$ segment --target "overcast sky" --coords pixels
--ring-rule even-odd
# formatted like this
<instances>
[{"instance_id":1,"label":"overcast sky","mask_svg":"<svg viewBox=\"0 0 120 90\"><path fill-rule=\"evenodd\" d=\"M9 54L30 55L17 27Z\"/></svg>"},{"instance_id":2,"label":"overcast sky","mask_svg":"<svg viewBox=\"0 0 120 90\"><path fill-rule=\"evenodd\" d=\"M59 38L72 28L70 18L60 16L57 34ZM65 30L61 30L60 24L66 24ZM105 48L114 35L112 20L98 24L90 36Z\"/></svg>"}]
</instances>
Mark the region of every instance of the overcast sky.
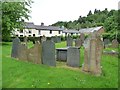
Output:
<instances>
[{"instance_id":1,"label":"overcast sky","mask_svg":"<svg viewBox=\"0 0 120 90\"><path fill-rule=\"evenodd\" d=\"M118 8L118 3L120 0L32 0L35 2L32 5L31 11L32 11L30 15L31 15L31 19L28 21L33 22L35 23L33 24L40 25L42 21L45 25L50 25L58 21L70 21L70 20L72 21L78 19L78 18L81 14L81 16L86 16L88 14L89 10L92 10L93 13L96 7L96 9L105 10L103 9L108 8L108 10L115 9L117 10Z\"/></svg>"}]
</instances>

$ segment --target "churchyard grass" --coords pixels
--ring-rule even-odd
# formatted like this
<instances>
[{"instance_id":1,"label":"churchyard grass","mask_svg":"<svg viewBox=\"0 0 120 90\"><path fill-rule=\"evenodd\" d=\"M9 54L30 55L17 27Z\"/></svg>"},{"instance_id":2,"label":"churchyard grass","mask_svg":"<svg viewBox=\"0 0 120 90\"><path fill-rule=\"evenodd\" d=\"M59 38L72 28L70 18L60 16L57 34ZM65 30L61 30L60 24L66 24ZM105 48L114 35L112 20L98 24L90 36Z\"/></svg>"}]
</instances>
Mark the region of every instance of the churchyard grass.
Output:
<instances>
[{"instance_id":1,"label":"churchyard grass","mask_svg":"<svg viewBox=\"0 0 120 90\"><path fill-rule=\"evenodd\" d=\"M83 68L73 68L66 66L66 63L64 62L57 62L57 63L56 67L51 67L46 65L38 64L37 65L29 62L20 61L16 59L11 58L10 56L11 52L11 48L12 44L11 42L6 42L8 43L3 43L2 48L2 87L5 88L117 88L118 86L118 60L116 56L104 55L103 54L101 63L102 67L103 74L99 77L85 73L84 73L80 70ZM82 47L80 51L80 65L81 67L84 59L84 48ZM56 43L56 48L65 47L66 45L65 41L60 43ZM32 47L32 42L28 43L29 47Z\"/></svg>"}]
</instances>

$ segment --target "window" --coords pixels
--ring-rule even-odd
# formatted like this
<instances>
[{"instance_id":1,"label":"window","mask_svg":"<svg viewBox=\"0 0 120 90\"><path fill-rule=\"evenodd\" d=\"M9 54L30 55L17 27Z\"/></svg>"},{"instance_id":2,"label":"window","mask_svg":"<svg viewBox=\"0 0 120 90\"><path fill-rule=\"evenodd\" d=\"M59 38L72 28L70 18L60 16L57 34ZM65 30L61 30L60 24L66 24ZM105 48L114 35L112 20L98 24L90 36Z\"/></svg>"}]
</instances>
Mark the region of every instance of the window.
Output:
<instances>
[{"instance_id":1,"label":"window","mask_svg":"<svg viewBox=\"0 0 120 90\"><path fill-rule=\"evenodd\" d=\"M27 32L32 33L32 31L30 30Z\"/></svg>"},{"instance_id":2,"label":"window","mask_svg":"<svg viewBox=\"0 0 120 90\"><path fill-rule=\"evenodd\" d=\"M35 37L35 34L32 35Z\"/></svg>"},{"instance_id":3,"label":"window","mask_svg":"<svg viewBox=\"0 0 120 90\"><path fill-rule=\"evenodd\" d=\"M23 35L20 35L20 37L23 37Z\"/></svg>"},{"instance_id":4,"label":"window","mask_svg":"<svg viewBox=\"0 0 120 90\"><path fill-rule=\"evenodd\" d=\"M38 35L42 34L41 33L41 30L38 30Z\"/></svg>"},{"instance_id":5,"label":"window","mask_svg":"<svg viewBox=\"0 0 120 90\"><path fill-rule=\"evenodd\" d=\"M58 31L59 35L61 32L62 31Z\"/></svg>"},{"instance_id":6,"label":"window","mask_svg":"<svg viewBox=\"0 0 120 90\"><path fill-rule=\"evenodd\" d=\"M52 34L52 30L50 30L50 34Z\"/></svg>"},{"instance_id":7,"label":"window","mask_svg":"<svg viewBox=\"0 0 120 90\"><path fill-rule=\"evenodd\" d=\"M28 36L31 37L31 35Z\"/></svg>"},{"instance_id":8,"label":"window","mask_svg":"<svg viewBox=\"0 0 120 90\"><path fill-rule=\"evenodd\" d=\"M20 30L20 33L23 33L23 30Z\"/></svg>"},{"instance_id":9,"label":"window","mask_svg":"<svg viewBox=\"0 0 120 90\"><path fill-rule=\"evenodd\" d=\"M73 35L73 33L70 34Z\"/></svg>"},{"instance_id":10,"label":"window","mask_svg":"<svg viewBox=\"0 0 120 90\"><path fill-rule=\"evenodd\" d=\"M19 36L17 35L16 35L17 37Z\"/></svg>"}]
</instances>

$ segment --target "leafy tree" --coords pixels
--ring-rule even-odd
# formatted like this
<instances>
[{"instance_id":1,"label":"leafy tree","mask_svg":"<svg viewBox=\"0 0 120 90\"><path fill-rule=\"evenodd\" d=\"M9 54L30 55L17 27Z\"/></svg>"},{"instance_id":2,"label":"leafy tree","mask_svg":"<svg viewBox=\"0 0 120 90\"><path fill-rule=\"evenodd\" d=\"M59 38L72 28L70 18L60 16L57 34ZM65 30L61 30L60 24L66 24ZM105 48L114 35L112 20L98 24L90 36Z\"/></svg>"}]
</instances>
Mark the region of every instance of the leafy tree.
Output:
<instances>
[{"instance_id":1,"label":"leafy tree","mask_svg":"<svg viewBox=\"0 0 120 90\"><path fill-rule=\"evenodd\" d=\"M87 16L88 16L92 15L92 11L90 10Z\"/></svg>"},{"instance_id":2,"label":"leafy tree","mask_svg":"<svg viewBox=\"0 0 120 90\"><path fill-rule=\"evenodd\" d=\"M24 2L2 2L2 36L3 40L8 40L12 33L13 30L14 32L15 28L21 28L22 30L24 22L25 19L29 19L30 15L29 17L30 10L28 10L32 7L31 6L32 1L31 0L27 0Z\"/></svg>"}]
</instances>

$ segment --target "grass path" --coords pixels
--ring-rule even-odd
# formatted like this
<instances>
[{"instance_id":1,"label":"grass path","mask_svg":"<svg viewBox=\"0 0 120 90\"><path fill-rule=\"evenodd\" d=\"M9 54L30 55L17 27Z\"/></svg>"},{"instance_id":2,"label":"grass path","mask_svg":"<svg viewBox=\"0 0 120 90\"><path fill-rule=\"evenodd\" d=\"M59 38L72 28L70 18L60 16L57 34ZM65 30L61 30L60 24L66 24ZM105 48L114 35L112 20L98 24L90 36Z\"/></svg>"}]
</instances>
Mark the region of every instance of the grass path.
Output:
<instances>
[{"instance_id":1,"label":"grass path","mask_svg":"<svg viewBox=\"0 0 120 90\"><path fill-rule=\"evenodd\" d=\"M104 55L102 57L101 66L102 64L102 69L103 73L102 76L98 77L88 74L84 73L81 71L81 67L79 68L73 68L66 66L66 63L64 62L57 62L57 66L56 67L52 67L40 64L41 65L36 65L29 62L25 62L14 59L10 57L11 49L11 43L4 43L2 49L2 76L3 74L2 80L3 84L2 87L5 88L107 88L117 88L118 86L118 61L117 57L110 56ZM82 65L84 58L84 50L85 49L81 48L81 59L80 64ZM65 42L61 42L63 43L58 43L56 44L56 48L65 47ZM28 46L32 46L30 42Z\"/></svg>"}]
</instances>

